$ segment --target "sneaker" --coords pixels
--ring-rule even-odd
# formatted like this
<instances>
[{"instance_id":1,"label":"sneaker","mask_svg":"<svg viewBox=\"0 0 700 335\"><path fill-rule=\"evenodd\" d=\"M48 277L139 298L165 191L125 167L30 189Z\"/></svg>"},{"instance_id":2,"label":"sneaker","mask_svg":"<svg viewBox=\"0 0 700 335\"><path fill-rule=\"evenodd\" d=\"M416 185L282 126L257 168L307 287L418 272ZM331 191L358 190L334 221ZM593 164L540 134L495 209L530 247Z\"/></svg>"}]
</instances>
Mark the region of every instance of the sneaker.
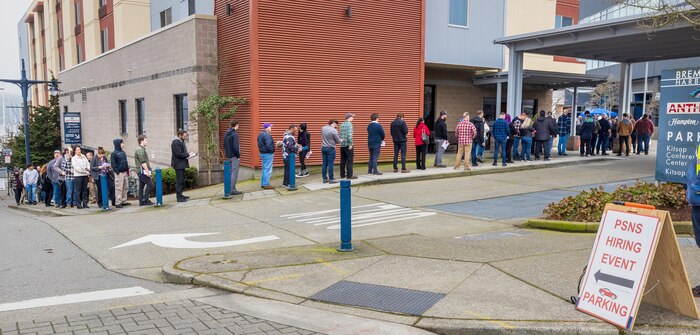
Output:
<instances>
[{"instance_id":1,"label":"sneaker","mask_svg":"<svg viewBox=\"0 0 700 335\"><path fill-rule=\"evenodd\" d=\"M476 158L478 162L483 163L484 163L483 156L477 156L477 158Z\"/></svg>"},{"instance_id":2,"label":"sneaker","mask_svg":"<svg viewBox=\"0 0 700 335\"><path fill-rule=\"evenodd\" d=\"M230 194L232 195L240 195L244 193L239 191L235 191Z\"/></svg>"},{"instance_id":3,"label":"sneaker","mask_svg":"<svg viewBox=\"0 0 700 335\"><path fill-rule=\"evenodd\" d=\"M329 180L327 179L323 179L323 183L325 184L329 182Z\"/></svg>"},{"instance_id":4,"label":"sneaker","mask_svg":"<svg viewBox=\"0 0 700 335\"><path fill-rule=\"evenodd\" d=\"M568 154L566 153L561 154L564 156L568 156Z\"/></svg>"},{"instance_id":5,"label":"sneaker","mask_svg":"<svg viewBox=\"0 0 700 335\"><path fill-rule=\"evenodd\" d=\"M528 160L525 162L529 163L532 163L532 160Z\"/></svg>"},{"instance_id":6,"label":"sneaker","mask_svg":"<svg viewBox=\"0 0 700 335\"><path fill-rule=\"evenodd\" d=\"M394 173L397 173L398 171L397 167L396 169L395 167L393 170Z\"/></svg>"},{"instance_id":7,"label":"sneaker","mask_svg":"<svg viewBox=\"0 0 700 335\"><path fill-rule=\"evenodd\" d=\"M498 165L497 162L495 162L491 165L496 166Z\"/></svg>"},{"instance_id":8,"label":"sneaker","mask_svg":"<svg viewBox=\"0 0 700 335\"><path fill-rule=\"evenodd\" d=\"M351 176L347 177L347 179L358 179L358 177L356 176Z\"/></svg>"},{"instance_id":9,"label":"sneaker","mask_svg":"<svg viewBox=\"0 0 700 335\"><path fill-rule=\"evenodd\" d=\"M334 184L338 183L338 180L334 179L332 179L327 182L330 184Z\"/></svg>"},{"instance_id":10,"label":"sneaker","mask_svg":"<svg viewBox=\"0 0 700 335\"><path fill-rule=\"evenodd\" d=\"M401 173L409 173L410 171L411 170L403 169L402 168Z\"/></svg>"},{"instance_id":11,"label":"sneaker","mask_svg":"<svg viewBox=\"0 0 700 335\"><path fill-rule=\"evenodd\" d=\"M176 202L180 203L187 202L188 200L184 198L180 198L176 200L178 201Z\"/></svg>"},{"instance_id":12,"label":"sneaker","mask_svg":"<svg viewBox=\"0 0 700 335\"><path fill-rule=\"evenodd\" d=\"M435 167L442 168L446 168L446 165L440 164Z\"/></svg>"},{"instance_id":13,"label":"sneaker","mask_svg":"<svg viewBox=\"0 0 700 335\"><path fill-rule=\"evenodd\" d=\"M119 204L121 205L117 205L113 207L117 208L123 208L123 205Z\"/></svg>"},{"instance_id":14,"label":"sneaker","mask_svg":"<svg viewBox=\"0 0 700 335\"><path fill-rule=\"evenodd\" d=\"M507 166L507 163L502 163L503 168L504 167Z\"/></svg>"},{"instance_id":15,"label":"sneaker","mask_svg":"<svg viewBox=\"0 0 700 335\"><path fill-rule=\"evenodd\" d=\"M273 189L275 188L271 185L265 185L263 186L262 187L262 188L268 190Z\"/></svg>"},{"instance_id":16,"label":"sneaker","mask_svg":"<svg viewBox=\"0 0 700 335\"><path fill-rule=\"evenodd\" d=\"M382 175L384 174L380 172L377 172L373 173L373 175Z\"/></svg>"}]
</instances>

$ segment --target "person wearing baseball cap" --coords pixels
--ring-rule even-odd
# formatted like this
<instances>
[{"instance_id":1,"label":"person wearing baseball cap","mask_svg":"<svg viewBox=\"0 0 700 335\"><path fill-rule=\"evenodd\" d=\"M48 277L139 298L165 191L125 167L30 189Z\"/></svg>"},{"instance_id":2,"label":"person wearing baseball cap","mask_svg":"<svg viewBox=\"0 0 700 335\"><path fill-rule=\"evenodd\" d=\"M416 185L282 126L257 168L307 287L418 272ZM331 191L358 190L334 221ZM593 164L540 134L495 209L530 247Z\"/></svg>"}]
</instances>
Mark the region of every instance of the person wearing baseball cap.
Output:
<instances>
[{"instance_id":1,"label":"person wearing baseball cap","mask_svg":"<svg viewBox=\"0 0 700 335\"><path fill-rule=\"evenodd\" d=\"M270 185L270 178L272 173L275 145L274 141L271 135L273 124L266 122L263 125L263 130L259 134L257 140L259 151L261 158L262 166L261 187L264 189L274 189L274 187Z\"/></svg>"},{"instance_id":2,"label":"person wearing baseball cap","mask_svg":"<svg viewBox=\"0 0 700 335\"><path fill-rule=\"evenodd\" d=\"M443 144L448 141L448 137L447 126L446 121L448 113L445 111L441 111L438 119L435 125L435 129L434 131L436 144L436 156L434 166L441 168L447 167L442 163L442 158L445 151L445 147L443 147Z\"/></svg>"},{"instance_id":3,"label":"person wearing baseball cap","mask_svg":"<svg viewBox=\"0 0 700 335\"><path fill-rule=\"evenodd\" d=\"M354 113L346 113L345 117L345 121L341 124L339 132L340 136L340 149L341 153L340 162L340 172L341 178L353 179L357 179L357 176L353 175L353 162L354 156L353 133L353 127L352 123L355 115Z\"/></svg>"}]
</instances>

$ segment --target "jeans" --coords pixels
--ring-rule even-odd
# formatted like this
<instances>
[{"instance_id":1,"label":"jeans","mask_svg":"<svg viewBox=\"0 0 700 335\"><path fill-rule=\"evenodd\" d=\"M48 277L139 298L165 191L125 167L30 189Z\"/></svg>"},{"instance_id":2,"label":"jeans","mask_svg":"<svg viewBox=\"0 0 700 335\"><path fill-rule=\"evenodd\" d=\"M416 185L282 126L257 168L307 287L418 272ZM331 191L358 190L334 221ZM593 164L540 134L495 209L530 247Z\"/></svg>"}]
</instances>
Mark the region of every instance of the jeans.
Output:
<instances>
[{"instance_id":1,"label":"jeans","mask_svg":"<svg viewBox=\"0 0 700 335\"><path fill-rule=\"evenodd\" d=\"M458 148L457 152L455 165L455 169L459 168L461 165L462 161L464 161L464 168L465 170L469 169L469 161L466 157L467 152L471 152L473 153L476 151L473 149L473 145L472 143L464 144L459 144L458 142ZM464 157L464 159L461 158Z\"/></svg>"},{"instance_id":2,"label":"jeans","mask_svg":"<svg viewBox=\"0 0 700 335\"><path fill-rule=\"evenodd\" d=\"M547 152L545 156L547 156L547 157L551 155L551 151L553 146L553 136L550 136L546 146L545 149L546 147Z\"/></svg>"},{"instance_id":3,"label":"jeans","mask_svg":"<svg viewBox=\"0 0 700 335\"><path fill-rule=\"evenodd\" d=\"M521 160L527 159L527 161L531 161L531 154L530 156L531 151L532 141L532 137L522 137L521 139L522 145L522 149L521 154L520 156Z\"/></svg>"},{"instance_id":4,"label":"jeans","mask_svg":"<svg viewBox=\"0 0 700 335\"><path fill-rule=\"evenodd\" d=\"M494 152L494 163L497 163L498 160L499 150L501 155L502 160L502 164L506 164L506 146L507 140L494 140L495 145Z\"/></svg>"},{"instance_id":5,"label":"jeans","mask_svg":"<svg viewBox=\"0 0 700 335\"><path fill-rule=\"evenodd\" d=\"M519 154L520 145L521 139L520 137L514 137L513 140L513 145L512 156L513 160L517 160L521 159L521 156Z\"/></svg>"},{"instance_id":6,"label":"jeans","mask_svg":"<svg viewBox=\"0 0 700 335\"><path fill-rule=\"evenodd\" d=\"M352 177L353 175L354 146L351 150L349 147L341 147L340 171L341 178Z\"/></svg>"},{"instance_id":7,"label":"jeans","mask_svg":"<svg viewBox=\"0 0 700 335\"><path fill-rule=\"evenodd\" d=\"M480 157L479 152L481 148L481 152L483 155L483 148L484 147L479 144L473 143L471 147L470 154L471 161L472 165L477 165L477 157ZM465 156L465 160L466 162L466 158Z\"/></svg>"},{"instance_id":8,"label":"jeans","mask_svg":"<svg viewBox=\"0 0 700 335\"><path fill-rule=\"evenodd\" d=\"M232 193L237 192L236 186L240 164L240 159L236 157L233 157L229 158L231 169L229 177L230 181L229 193Z\"/></svg>"},{"instance_id":9,"label":"jeans","mask_svg":"<svg viewBox=\"0 0 700 335\"><path fill-rule=\"evenodd\" d=\"M270 180L272 172L272 167L273 163L274 155L273 153L261 153L262 170L261 181L261 186L270 186Z\"/></svg>"},{"instance_id":10,"label":"jeans","mask_svg":"<svg viewBox=\"0 0 700 335\"><path fill-rule=\"evenodd\" d=\"M636 153L637 151L638 153L638 135L636 132L632 132L632 133L630 136L631 141L632 145L632 151Z\"/></svg>"},{"instance_id":11,"label":"jeans","mask_svg":"<svg viewBox=\"0 0 700 335\"><path fill-rule=\"evenodd\" d=\"M148 203L151 191L154 187L154 184L152 178L140 172L138 176L139 178L139 188L138 192L139 204L146 204Z\"/></svg>"},{"instance_id":12,"label":"jeans","mask_svg":"<svg viewBox=\"0 0 700 335\"><path fill-rule=\"evenodd\" d=\"M637 153L641 153L643 150L646 155L647 153L648 155L650 142L651 134L638 134L638 135Z\"/></svg>"},{"instance_id":13,"label":"jeans","mask_svg":"<svg viewBox=\"0 0 700 335\"><path fill-rule=\"evenodd\" d=\"M561 155L565 154L566 152L567 144L569 136L569 134L561 134L559 135L558 148L558 154Z\"/></svg>"},{"instance_id":14,"label":"jeans","mask_svg":"<svg viewBox=\"0 0 700 335\"><path fill-rule=\"evenodd\" d=\"M485 145L481 144L477 144L476 147L477 149L476 153L478 157L482 158L485 150Z\"/></svg>"},{"instance_id":15,"label":"jeans","mask_svg":"<svg viewBox=\"0 0 700 335\"><path fill-rule=\"evenodd\" d=\"M436 139L437 147L435 160L434 164L435 166L442 165L442 158L445 151L443 147L443 145L446 140L444 139ZM427 145L426 148L427 150Z\"/></svg>"},{"instance_id":16,"label":"jeans","mask_svg":"<svg viewBox=\"0 0 700 335\"><path fill-rule=\"evenodd\" d=\"M540 154L540 152L544 151L544 158L545 160L549 159L550 152L547 149L549 141L550 140L536 140L535 143L535 158L539 160Z\"/></svg>"},{"instance_id":17,"label":"jeans","mask_svg":"<svg viewBox=\"0 0 700 335\"><path fill-rule=\"evenodd\" d=\"M622 150L623 144L624 144L626 151L625 150L626 155L629 155L630 151L629 136L619 136L618 139L619 148L618 149L618 156L621 156L623 152Z\"/></svg>"},{"instance_id":18,"label":"jeans","mask_svg":"<svg viewBox=\"0 0 700 335\"><path fill-rule=\"evenodd\" d=\"M295 163L296 159L295 154L288 154L286 158L284 158L284 168L283 185L288 187L295 186Z\"/></svg>"},{"instance_id":19,"label":"jeans","mask_svg":"<svg viewBox=\"0 0 700 335\"><path fill-rule=\"evenodd\" d=\"M58 206L59 205L61 204L61 199L62 195L61 188L61 184L57 181L53 182L52 181L53 197L54 205Z\"/></svg>"},{"instance_id":20,"label":"jeans","mask_svg":"<svg viewBox=\"0 0 700 335\"><path fill-rule=\"evenodd\" d=\"M692 206L691 208L692 218L692 222L695 238L696 244L699 248L700 246L700 206Z\"/></svg>"},{"instance_id":21,"label":"jeans","mask_svg":"<svg viewBox=\"0 0 700 335\"><path fill-rule=\"evenodd\" d=\"M329 180L329 181L334 179L334 161L336 157L336 151L335 147L322 147L322 179L325 180Z\"/></svg>"},{"instance_id":22,"label":"jeans","mask_svg":"<svg viewBox=\"0 0 700 335\"><path fill-rule=\"evenodd\" d=\"M301 171L305 171L307 168L306 164L305 163L306 155L308 154L309 150L304 150L300 152L298 156L300 163L300 167Z\"/></svg>"},{"instance_id":23,"label":"jeans","mask_svg":"<svg viewBox=\"0 0 700 335\"><path fill-rule=\"evenodd\" d=\"M599 134L598 142L596 146L596 153L602 151L602 154L606 154L606 151L609 144L608 142L609 140L609 135L607 134Z\"/></svg>"},{"instance_id":24,"label":"jeans","mask_svg":"<svg viewBox=\"0 0 700 335\"><path fill-rule=\"evenodd\" d=\"M425 170L426 168L426 161L427 149L428 145L426 144L422 144L424 145L417 145L416 148L416 168L419 169Z\"/></svg>"},{"instance_id":25,"label":"jeans","mask_svg":"<svg viewBox=\"0 0 700 335\"><path fill-rule=\"evenodd\" d=\"M396 171L397 167L398 159L399 152L401 155L401 160L402 170L406 170L406 159L407 147L406 142L395 142L394 145L394 150L393 167Z\"/></svg>"},{"instance_id":26,"label":"jeans","mask_svg":"<svg viewBox=\"0 0 700 335\"><path fill-rule=\"evenodd\" d=\"M36 201L36 194L37 185L35 184L27 184L25 186L27 194L27 201L30 203L32 203Z\"/></svg>"},{"instance_id":27,"label":"jeans","mask_svg":"<svg viewBox=\"0 0 700 335\"><path fill-rule=\"evenodd\" d=\"M378 148L369 148L369 154L370 154L368 166L368 173L371 174L375 173L379 173L378 168L378 160L380 153L381 147L376 147Z\"/></svg>"},{"instance_id":28,"label":"jeans","mask_svg":"<svg viewBox=\"0 0 700 335\"><path fill-rule=\"evenodd\" d=\"M62 205L72 206L76 204L76 203L73 198L74 184L74 179L66 179L65 182L66 194L65 201Z\"/></svg>"}]
</instances>

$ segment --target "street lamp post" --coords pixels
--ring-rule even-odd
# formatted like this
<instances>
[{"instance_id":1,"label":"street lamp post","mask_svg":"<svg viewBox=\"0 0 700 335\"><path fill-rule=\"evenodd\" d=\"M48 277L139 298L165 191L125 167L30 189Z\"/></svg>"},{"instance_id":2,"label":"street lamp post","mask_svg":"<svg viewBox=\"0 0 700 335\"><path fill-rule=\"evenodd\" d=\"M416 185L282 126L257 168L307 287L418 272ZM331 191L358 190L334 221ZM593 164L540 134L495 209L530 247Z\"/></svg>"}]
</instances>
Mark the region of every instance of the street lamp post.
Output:
<instances>
[{"instance_id":1,"label":"street lamp post","mask_svg":"<svg viewBox=\"0 0 700 335\"><path fill-rule=\"evenodd\" d=\"M50 81L28 80L26 74L24 59L21 60L21 79L17 80L7 79L0 79L0 82L6 82L18 85L22 93L23 103L24 125L26 165L29 165L31 161L30 155L29 134L29 123L28 119L29 115L28 97L29 89L32 85L39 84L49 84L50 86L49 92L53 97L59 94L58 86L59 82L54 79Z\"/></svg>"}]
</instances>

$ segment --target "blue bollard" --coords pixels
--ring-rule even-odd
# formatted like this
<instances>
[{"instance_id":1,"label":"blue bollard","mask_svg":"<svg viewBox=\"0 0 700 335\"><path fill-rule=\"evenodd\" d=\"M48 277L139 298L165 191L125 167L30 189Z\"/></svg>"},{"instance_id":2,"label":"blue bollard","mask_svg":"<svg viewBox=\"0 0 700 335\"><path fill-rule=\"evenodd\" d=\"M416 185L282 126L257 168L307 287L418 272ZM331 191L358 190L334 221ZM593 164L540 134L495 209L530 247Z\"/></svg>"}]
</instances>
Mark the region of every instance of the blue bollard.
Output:
<instances>
[{"instance_id":1,"label":"blue bollard","mask_svg":"<svg viewBox=\"0 0 700 335\"><path fill-rule=\"evenodd\" d=\"M108 185L107 180L108 176L106 175L100 175L100 181L101 194L98 196L101 196L102 202L102 209L105 210L110 210L109 203L110 202L109 195Z\"/></svg>"},{"instance_id":2,"label":"blue bollard","mask_svg":"<svg viewBox=\"0 0 700 335\"><path fill-rule=\"evenodd\" d=\"M288 155L289 165L289 175L290 175L289 179L289 183L288 190L291 191L296 191L297 189L295 183L295 153L291 153Z\"/></svg>"},{"instance_id":3,"label":"blue bollard","mask_svg":"<svg viewBox=\"0 0 700 335\"><path fill-rule=\"evenodd\" d=\"M349 180L341 180L340 183L340 236L341 242L338 251L345 252L353 251L354 249L352 245L351 222L351 181Z\"/></svg>"},{"instance_id":4,"label":"blue bollard","mask_svg":"<svg viewBox=\"0 0 700 335\"><path fill-rule=\"evenodd\" d=\"M230 186L231 162L227 159L224 163L223 178L224 184L223 182L224 186L223 198L226 199L230 198L230 190L231 184Z\"/></svg>"},{"instance_id":5,"label":"blue bollard","mask_svg":"<svg viewBox=\"0 0 700 335\"><path fill-rule=\"evenodd\" d=\"M160 168L155 169L155 177L156 199L156 205L154 206L158 207L163 206L163 200L162 179L162 172Z\"/></svg>"}]
</instances>

